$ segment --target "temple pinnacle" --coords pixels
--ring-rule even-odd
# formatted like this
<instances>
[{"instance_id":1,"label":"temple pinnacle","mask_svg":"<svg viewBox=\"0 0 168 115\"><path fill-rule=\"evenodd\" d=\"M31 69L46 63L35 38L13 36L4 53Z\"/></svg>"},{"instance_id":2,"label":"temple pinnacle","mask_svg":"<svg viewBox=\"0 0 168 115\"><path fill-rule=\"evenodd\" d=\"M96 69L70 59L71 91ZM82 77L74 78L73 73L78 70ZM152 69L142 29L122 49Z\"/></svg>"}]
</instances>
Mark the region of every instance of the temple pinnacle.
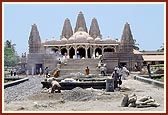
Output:
<instances>
[{"instance_id":1,"label":"temple pinnacle","mask_svg":"<svg viewBox=\"0 0 168 115\"><path fill-rule=\"evenodd\" d=\"M87 31L87 29L85 20L84 16L82 12L79 12L76 23L76 26L74 32L77 32L80 26L81 27L83 28L86 33Z\"/></svg>"},{"instance_id":2,"label":"temple pinnacle","mask_svg":"<svg viewBox=\"0 0 168 115\"><path fill-rule=\"evenodd\" d=\"M62 33L61 37L62 36L63 36L68 39L69 38L73 35L73 32L71 24L69 19L67 17L64 22Z\"/></svg>"},{"instance_id":3,"label":"temple pinnacle","mask_svg":"<svg viewBox=\"0 0 168 115\"><path fill-rule=\"evenodd\" d=\"M89 32L89 35L95 39L98 35L99 36L101 37L101 36L98 23L96 19L97 18L93 18L91 24Z\"/></svg>"}]
</instances>

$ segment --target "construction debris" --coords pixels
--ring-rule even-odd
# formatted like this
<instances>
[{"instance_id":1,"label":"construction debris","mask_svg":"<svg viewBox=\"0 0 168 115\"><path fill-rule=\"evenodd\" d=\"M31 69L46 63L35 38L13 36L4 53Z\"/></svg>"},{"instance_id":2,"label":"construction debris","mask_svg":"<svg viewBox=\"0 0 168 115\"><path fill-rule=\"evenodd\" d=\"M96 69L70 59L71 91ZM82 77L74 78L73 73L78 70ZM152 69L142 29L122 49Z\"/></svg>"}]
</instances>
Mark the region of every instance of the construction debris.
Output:
<instances>
[{"instance_id":1,"label":"construction debris","mask_svg":"<svg viewBox=\"0 0 168 115\"><path fill-rule=\"evenodd\" d=\"M121 104L122 107L135 107L140 108L153 107L157 107L161 105L155 101L151 96L144 96L139 99L136 98L138 97L134 94L130 96L127 95L129 94L124 94Z\"/></svg>"}]
</instances>

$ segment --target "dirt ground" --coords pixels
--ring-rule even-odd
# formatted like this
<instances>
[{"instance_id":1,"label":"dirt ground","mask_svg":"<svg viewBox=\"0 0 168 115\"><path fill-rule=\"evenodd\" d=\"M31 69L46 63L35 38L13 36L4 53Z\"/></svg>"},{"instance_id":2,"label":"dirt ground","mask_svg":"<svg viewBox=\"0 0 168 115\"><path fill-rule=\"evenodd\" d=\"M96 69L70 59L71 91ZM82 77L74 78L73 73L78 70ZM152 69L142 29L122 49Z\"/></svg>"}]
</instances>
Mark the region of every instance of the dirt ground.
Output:
<instances>
[{"instance_id":1,"label":"dirt ground","mask_svg":"<svg viewBox=\"0 0 168 115\"><path fill-rule=\"evenodd\" d=\"M24 100L22 101L13 101L9 103L4 103L4 111L7 112L15 111L18 112L29 112L31 111L42 112L90 112L119 112L164 112L165 110L165 106L164 101L165 103L164 93L164 89L148 84L129 78L128 80L124 80L122 85L121 86L122 90L120 91L111 92L107 92L104 90L91 89L89 90L93 92L94 92L94 98L90 99L76 100L77 101L63 99L63 94L65 91L60 92L62 93L47 94L49 93L41 93L34 95L30 96ZM134 93L138 96L136 97L139 98L146 95L150 96L157 101L160 105L159 107L136 108L132 107L121 107L121 103L123 95L123 94L127 94L130 95Z\"/></svg>"}]
</instances>

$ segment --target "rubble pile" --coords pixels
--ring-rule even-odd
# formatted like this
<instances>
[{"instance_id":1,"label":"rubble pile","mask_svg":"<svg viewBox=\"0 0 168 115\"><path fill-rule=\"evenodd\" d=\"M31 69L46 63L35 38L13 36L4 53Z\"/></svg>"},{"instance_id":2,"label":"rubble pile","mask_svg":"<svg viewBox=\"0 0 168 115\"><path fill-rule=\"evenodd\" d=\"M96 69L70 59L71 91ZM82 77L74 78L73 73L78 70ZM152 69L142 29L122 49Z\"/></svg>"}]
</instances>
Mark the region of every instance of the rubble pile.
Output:
<instances>
[{"instance_id":1,"label":"rubble pile","mask_svg":"<svg viewBox=\"0 0 168 115\"><path fill-rule=\"evenodd\" d=\"M153 107L157 107L161 105L154 100L156 99L154 99L150 96L144 96L139 99L137 99L137 95L134 94L130 96L127 95L129 94L124 94L121 104L122 107L133 107L140 108Z\"/></svg>"},{"instance_id":2,"label":"rubble pile","mask_svg":"<svg viewBox=\"0 0 168 115\"><path fill-rule=\"evenodd\" d=\"M67 90L63 92L62 91L63 98L64 100L71 101L86 101L90 100L94 98L95 94L94 92L83 89L79 87L77 87L71 90Z\"/></svg>"}]
</instances>

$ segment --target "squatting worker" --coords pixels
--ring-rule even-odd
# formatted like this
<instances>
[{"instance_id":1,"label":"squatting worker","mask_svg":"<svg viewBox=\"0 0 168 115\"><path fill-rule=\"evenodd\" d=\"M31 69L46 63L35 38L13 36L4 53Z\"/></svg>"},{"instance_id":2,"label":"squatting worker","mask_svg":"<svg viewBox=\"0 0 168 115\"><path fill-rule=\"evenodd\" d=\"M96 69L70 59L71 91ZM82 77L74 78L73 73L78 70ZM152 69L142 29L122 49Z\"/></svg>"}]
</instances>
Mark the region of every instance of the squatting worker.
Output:
<instances>
[{"instance_id":1,"label":"squatting worker","mask_svg":"<svg viewBox=\"0 0 168 115\"><path fill-rule=\"evenodd\" d=\"M52 89L51 88L51 93L57 92L55 91L58 90L58 93L61 93L61 85L55 80L54 79L51 83Z\"/></svg>"}]
</instances>

